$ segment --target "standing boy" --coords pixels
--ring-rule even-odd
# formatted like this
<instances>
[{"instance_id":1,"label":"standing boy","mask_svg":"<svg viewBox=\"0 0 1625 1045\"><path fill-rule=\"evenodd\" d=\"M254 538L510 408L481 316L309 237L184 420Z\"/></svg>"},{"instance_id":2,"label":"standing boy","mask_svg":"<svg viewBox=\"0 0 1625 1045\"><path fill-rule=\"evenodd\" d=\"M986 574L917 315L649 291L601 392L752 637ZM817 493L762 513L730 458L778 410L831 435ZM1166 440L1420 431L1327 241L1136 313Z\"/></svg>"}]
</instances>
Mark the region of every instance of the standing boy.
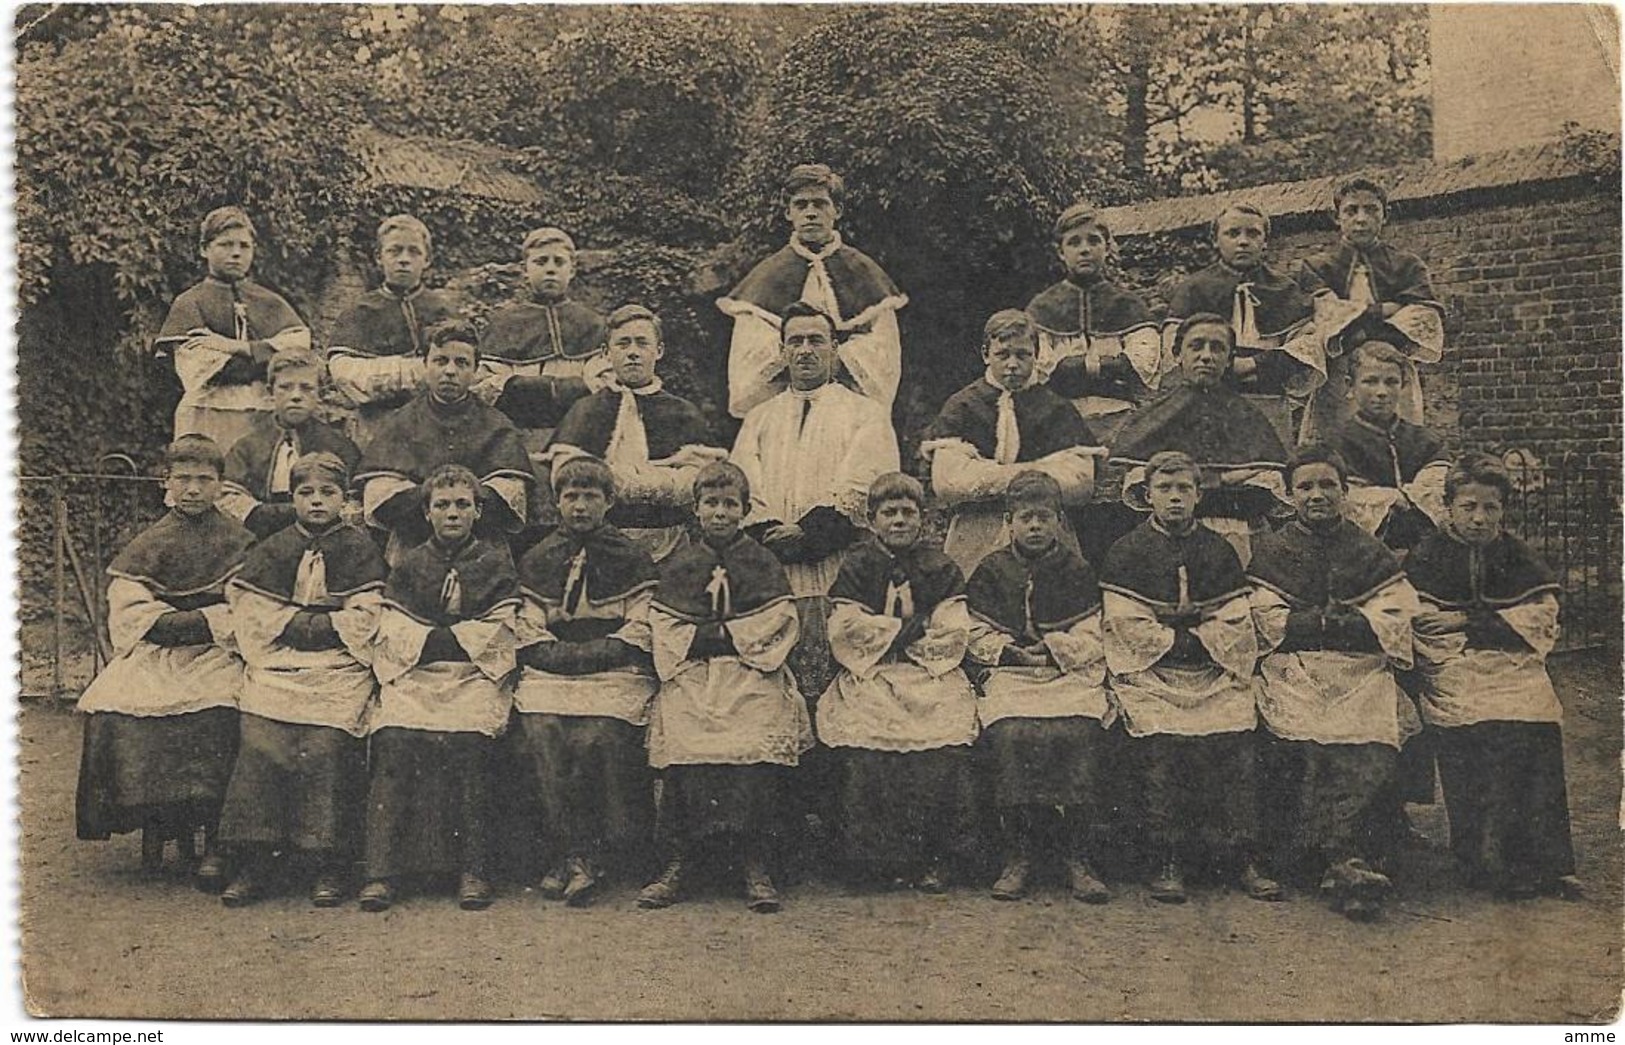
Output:
<instances>
[{"instance_id":1,"label":"standing boy","mask_svg":"<svg viewBox=\"0 0 1625 1045\"><path fill-rule=\"evenodd\" d=\"M1187 454L1169 450L1152 456L1145 469L1152 517L1111 547L1102 576L1104 641L1111 688L1142 775L1147 833L1160 869L1149 885L1154 900L1184 903L1186 869L1203 853L1227 863L1249 896L1262 900L1281 900L1282 888L1257 868L1257 803L1254 733L1257 718L1254 673L1257 648L1246 577L1232 545L1196 522L1196 509L1202 494L1202 470Z\"/></svg>"},{"instance_id":2,"label":"standing boy","mask_svg":"<svg viewBox=\"0 0 1625 1045\"><path fill-rule=\"evenodd\" d=\"M382 273L383 284L362 296L341 315L333 329L328 355L330 374L338 391L354 406L353 438L363 446L373 437L377 423L388 413L404 404L423 387L422 359L428 328L458 316L460 302L452 292L426 288L422 277L433 259L431 234L425 225L412 215L398 214L386 218L378 227L376 260Z\"/></svg>"},{"instance_id":3,"label":"standing boy","mask_svg":"<svg viewBox=\"0 0 1625 1045\"><path fill-rule=\"evenodd\" d=\"M1105 903L1110 895L1089 862L1089 846L1098 839L1104 811L1099 795L1105 780L1107 698L1101 634L1100 594L1095 574L1079 554L1059 540L1063 517L1060 486L1043 472L1025 471L1012 479L1004 494L1010 543L988 555L970 576L966 600L973 619L969 657L987 669L979 711L993 778L993 799L1001 821L1005 851L1003 871L991 890L995 899L1012 900L1025 896L1033 855L1042 846L1064 865L1073 897L1089 903Z\"/></svg>"},{"instance_id":4,"label":"standing boy","mask_svg":"<svg viewBox=\"0 0 1625 1045\"><path fill-rule=\"evenodd\" d=\"M876 261L844 242L836 228L845 186L840 176L823 164L800 164L790 171L781 190L785 216L792 228L789 244L754 267L731 293L716 303L734 322L729 355L729 412L738 419L785 387L785 362L780 350L788 305L806 300L831 318L839 340L839 358L845 379L889 413L901 376L901 347L896 314L908 301Z\"/></svg>"},{"instance_id":5,"label":"standing boy","mask_svg":"<svg viewBox=\"0 0 1625 1045\"><path fill-rule=\"evenodd\" d=\"M213 847L221 806L237 747L237 700L242 687L242 664L232 649L231 619L224 592L254 536L215 507L223 462L218 446L206 436L184 435L167 447L165 487L172 510L128 544L108 568L109 630L116 655L83 693L77 706L86 716L77 797L77 837L98 840L137 829L142 830L142 866L150 872L161 868L166 840L175 839L189 852L200 827L208 840L197 873L199 888L217 890L224 885L224 864Z\"/></svg>"},{"instance_id":6,"label":"standing boy","mask_svg":"<svg viewBox=\"0 0 1625 1045\"><path fill-rule=\"evenodd\" d=\"M314 868L311 903L322 908L342 904L361 837L366 776L365 720L377 687L370 664L387 568L368 534L342 521L341 513L349 483L345 462L327 452L301 456L289 470L296 521L253 547L228 589L238 645L247 667L240 705L240 746L221 817L221 831L237 865L236 876L221 897L226 906L242 906L259 898L267 888L272 851L298 851Z\"/></svg>"}]
</instances>

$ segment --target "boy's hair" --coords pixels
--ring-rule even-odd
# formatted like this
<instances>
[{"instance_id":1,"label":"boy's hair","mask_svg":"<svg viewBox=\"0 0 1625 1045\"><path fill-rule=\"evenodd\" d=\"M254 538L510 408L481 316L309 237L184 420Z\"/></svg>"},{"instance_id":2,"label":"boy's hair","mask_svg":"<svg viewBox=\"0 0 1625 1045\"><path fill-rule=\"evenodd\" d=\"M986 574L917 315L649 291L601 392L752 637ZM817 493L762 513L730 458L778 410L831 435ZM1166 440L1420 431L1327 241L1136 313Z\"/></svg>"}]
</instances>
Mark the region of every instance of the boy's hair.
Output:
<instances>
[{"instance_id":1,"label":"boy's hair","mask_svg":"<svg viewBox=\"0 0 1625 1045\"><path fill-rule=\"evenodd\" d=\"M241 228L247 231L251 239L257 239L254 226L246 211L235 204L212 209L201 222L199 244L200 250L206 248L211 242L229 229Z\"/></svg>"},{"instance_id":2,"label":"boy's hair","mask_svg":"<svg viewBox=\"0 0 1625 1045\"><path fill-rule=\"evenodd\" d=\"M620 327L636 321L644 320L650 322L653 326L657 342L663 344L663 324L657 315L651 310L641 304L629 303L619 307L610 313L606 320L606 337Z\"/></svg>"},{"instance_id":3,"label":"boy's hair","mask_svg":"<svg viewBox=\"0 0 1625 1045\"><path fill-rule=\"evenodd\" d=\"M828 326L832 342L839 339L835 320L828 313L818 306L805 300L797 300L786 307L782 313L781 334L782 345L783 331L787 330L790 320L795 318L812 317L821 318Z\"/></svg>"},{"instance_id":4,"label":"boy's hair","mask_svg":"<svg viewBox=\"0 0 1625 1045\"><path fill-rule=\"evenodd\" d=\"M1198 486L1201 485L1203 473L1199 464L1186 452L1174 450L1166 450L1152 455L1145 466L1145 483L1148 490L1156 475L1166 473L1188 473L1194 476Z\"/></svg>"},{"instance_id":5,"label":"boy's hair","mask_svg":"<svg viewBox=\"0 0 1625 1045\"><path fill-rule=\"evenodd\" d=\"M163 462L166 472L181 464L193 464L210 466L219 475L223 473L224 459L219 445L210 437L190 432L178 437L165 448Z\"/></svg>"},{"instance_id":6,"label":"boy's hair","mask_svg":"<svg viewBox=\"0 0 1625 1045\"><path fill-rule=\"evenodd\" d=\"M526 256L534 249L554 243L562 244L573 258L577 251L576 245L572 237L560 228L549 226L530 231L522 241L521 256Z\"/></svg>"},{"instance_id":7,"label":"boy's hair","mask_svg":"<svg viewBox=\"0 0 1625 1045\"><path fill-rule=\"evenodd\" d=\"M1339 211L1345 198L1357 192L1365 192L1373 195L1378 199L1385 216L1388 208L1388 198L1386 190L1374 180L1364 176L1353 176L1337 184L1334 189L1333 196L1334 211Z\"/></svg>"},{"instance_id":8,"label":"boy's hair","mask_svg":"<svg viewBox=\"0 0 1625 1045\"><path fill-rule=\"evenodd\" d=\"M738 493L742 502L748 508L751 496L751 489L748 477L738 466L729 461L718 461L705 466L696 476L692 484L692 491L696 504L704 492L709 490L732 489Z\"/></svg>"},{"instance_id":9,"label":"boy's hair","mask_svg":"<svg viewBox=\"0 0 1625 1045\"><path fill-rule=\"evenodd\" d=\"M1059 515L1063 509L1061 487L1055 479L1044 472L1029 469L1017 473L1007 484L1003 498L1006 514L1012 514L1021 506L1043 506L1051 508Z\"/></svg>"},{"instance_id":10,"label":"boy's hair","mask_svg":"<svg viewBox=\"0 0 1625 1045\"><path fill-rule=\"evenodd\" d=\"M379 225L376 237L380 247L386 235L392 232L403 231L413 233L421 239L426 256L432 256L432 236L426 225L416 217L406 214L397 214L386 218Z\"/></svg>"},{"instance_id":11,"label":"boy's hair","mask_svg":"<svg viewBox=\"0 0 1625 1045\"><path fill-rule=\"evenodd\" d=\"M1184 319L1177 325L1171 353L1176 357L1181 355L1185 340L1190 330L1202 325L1217 325L1225 330L1231 356L1235 354L1235 333L1227 319L1219 314L1210 312L1197 312Z\"/></svg>"},{"instance_id":12,"label":"boy's hair","mask_svg":"<svg viewBox=\"0 0 1625 1045\"><path fill-rule=\"evenodd\" d=\"M925 494L922 484L914 477L902 472L888 472L877 477L871 484L867 493L867 513L871 518L885 502L897 500L909 500L923 510L925 506Z\"/></svg>"},{"instance_id":13,"label":"boy's hair","mask_svg":"<svg viewBox=\"0 0 1625 1045\"><path fill-rule=\"evenodd\" d=\"M434 491L452 487L469 487L474 493L477 502L480 494L481 484L479 478L467 467L455 464L447 464L434 469L423 483L421 491L424 509L428 507Z\"/></svg>"},{"instance_id":14,"label":"boy's hair","mask_svg":"<svg viewBox=\"0 0 1625 1045\"><path fill-rule=\"evenodd\" d=\"M1263 210L1253 204L1245 203L1233 203L1226 206L1215 215L1210 224L1209 229L1210 234L1216 242L1218 236L1219 226L1225 216L1231 213L1243 214L1258 218L1262 221L1265 239L1269 237L1271 230L1271 219Z\"/></svg>"},{"instance_id":15,"label":"boy's hair","mask_svg":"<svg viewBox=\"0 0 1625 1045\"><path fill-rule=\"evenodd\" d=\"M1287 484L1290 488L1295 473L1299 468L1314 464L1323 464L1331 466L1337 474L1341 485L1346 489L1348 485L1348 466L1342 455L1328 444L1315 442L1298 447L1289 458L1284 472Z\"/></svg>"},{"instance_id":16,"label":"boy's hair","mask_svg":"<svg viewBox=\"0 0 1625 1045\"><path fill-rule=\"evenodd\" d=\"M1010 308L995 312L984 324L983 349L990 347L999 336L1012 329L1019 327L1030 333L1035 333L1031 317L1023 310Z\"/></svg>"},{"instance_id":17,"label":"boy's hair","mask_svg":"<svg viewBox=\"0 0 1625 1045\"><path fill-rule=\"evenodd\" d=\"M1453 501L1460 488L1472 484L1490 486L1499 490L1504 503L1512 494L1512 483L1510 475L1503 461L1492 454L1476 451L1469 451L1461 456L1448 470L1444 482L1444 496L1447 503Z\"/></svg>"},{"instance_id":18,"label":"boy's hair","mask_svg":"<svg viewBox=\"0 0 1625 1045\"><path fill-rule=\"evenodd\" d=\"M289 485L296 488L303 481L315 479L324 475L331 478L341 490L347 490L350 484L349 470L344 461L335 454L325 451L305 453L296 459L289 470Z\"/></svg>"},{"instance_id":19,"label":"boy's hair","mask_svg":"<svg viewBox=\"0 0 1625 1045\"><path fill-rule=\"evenodd\" d=\"M430 326L425 333L422 355L425 359L431 349L453 342L465 343L474 347L474 358L477 363L480 357L479 338L471 322L461 317L452 317L440 321Z\"/></svg>"},{"instance_id":20,"label":"boy's hair","mask_svg":"<svg viewBox=\"0 0 1625 1045\"><path fill-rule=\"evenodd\" d=\"M1351 377L1357 373L1360 366L1364 364L1390 364L1398 367L1403 381L1408 384L1409 378L1406 365L1407 359L1396 347L1387 342L1373 339L1361 343L1349 353L1349 372Z\"/></svg>"},{"instance_id":21,"label":"boy's hair","mask_svg":"<svg viewBox=\"0 0 1625 1045\"><path fill-rule=\"evenodd\" d=\"M786 176L781 189L782 202L787 206L791 198L797 191L809 187L821 187L827 190L833 203L841 205L844 195L844 180L826 164L816 163L795 165Z\"/></svg>"},{"instance_id":22,"label":"boy's hair","mask_svg":"<svg viewBox=\"0 0 1625 1045\"><path fill-rule=\"evenodd\" d=\"M614 473L606 463L596 456L583 454L571 457L558 467L551 478L555 497L572 488L598 489L607 499L614 500L616 494Z\"/></svg>"},{"instance_id":23,"label":"boy's hair","mask_svg":"<svg viewBox=\"0 0 1625 1045\"><path fill-rule=\"evenodd\" d=\"M1058 246L1066 233L1077 227L1091 225L1100 229L1110 246L1115 246L1115 241L1110 229L1102 219L1099 210L1091 203L1080 200L1065 208L1056 220L1052 229L1052 239Z\"/></svg>"},{"instance_id":24,"label":"boy's hair","mask_svg":"<svg viewBox=\"0 0 1625 1045\"><path fill-rule=\"evenodd\" d=\"M292 348L275 352L267 365L267 383L274 386L277 375L285 371L300 369L314 370L320 378L325 372L324 360L308 349Z\"/></svg>"}]
</instances>

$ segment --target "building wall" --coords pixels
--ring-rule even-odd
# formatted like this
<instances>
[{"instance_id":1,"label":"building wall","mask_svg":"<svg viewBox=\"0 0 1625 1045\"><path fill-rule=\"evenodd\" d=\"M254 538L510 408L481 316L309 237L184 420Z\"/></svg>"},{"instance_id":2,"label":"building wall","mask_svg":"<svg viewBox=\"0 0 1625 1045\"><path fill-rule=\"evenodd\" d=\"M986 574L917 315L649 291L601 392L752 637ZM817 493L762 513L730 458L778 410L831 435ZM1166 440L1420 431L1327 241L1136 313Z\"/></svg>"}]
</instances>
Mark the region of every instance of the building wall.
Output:
<instances>
[{"instance_id":1,"label":"building wall","mask_svg":"<svg viewBox=\"0 0 1625 1045\"><path fill-rule=\"evenodd\" d=\"M1574 121L1583 128L1616 131L1620 128L1618 18L1610 6L1570 4L1434 4L1429 11L1435 161L1444 161L1559 137L1565 121Z\"/></svg>"}]
</instances>

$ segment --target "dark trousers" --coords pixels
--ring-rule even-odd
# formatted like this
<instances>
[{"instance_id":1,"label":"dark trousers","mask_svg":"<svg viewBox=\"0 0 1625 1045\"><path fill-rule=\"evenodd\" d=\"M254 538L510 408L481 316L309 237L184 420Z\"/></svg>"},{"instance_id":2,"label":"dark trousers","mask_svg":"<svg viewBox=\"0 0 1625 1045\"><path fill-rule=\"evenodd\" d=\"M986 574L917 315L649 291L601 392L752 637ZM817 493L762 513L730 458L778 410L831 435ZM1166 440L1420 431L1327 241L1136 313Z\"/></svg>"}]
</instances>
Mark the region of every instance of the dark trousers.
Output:
<instances>
[{"instance_id":1,"label":"dark trousers","mask_svg":"<svg viewBox=\"0 0 1625 1045\"><path fill-rule=\"evenodd\" d=\"M1259 759L1260 835L1275 865L1282 869L1297 868L1308 874L1318 874L1331 864L1352 858L1376 858L1387 854L1390 831L1388 820L1397 751L1383 744L1322 744L1265 737Z\"/></svg>"},{"instance_id":2,"label":"dark trousers","mask_svg":"<svg viewBox=\"0 0 1625 1045\"><path fill-rule=\"evenodd\" d=\"M1561 729L1559 724L1496 721L1436 730L1440 774L1450 824L1452 849L1470 880L1483 885L1546 884L1575 872L1566 790Z\"/></svg>"},{"instance_id":3,"label":"dark trousers","mask_svg":"<svg viewBox=\"0 0 1625 1045\"><path fill-rule=\"evenodd\" d=\"M1254 858L1257 847L1256 735L1250 731L1201 736L1154 735L1130 741L1137 752L1145 798L1144 819L1148 839L1155 857L1192 860L1203 854L1228 862Z\"/></svg>"}]
</instances>

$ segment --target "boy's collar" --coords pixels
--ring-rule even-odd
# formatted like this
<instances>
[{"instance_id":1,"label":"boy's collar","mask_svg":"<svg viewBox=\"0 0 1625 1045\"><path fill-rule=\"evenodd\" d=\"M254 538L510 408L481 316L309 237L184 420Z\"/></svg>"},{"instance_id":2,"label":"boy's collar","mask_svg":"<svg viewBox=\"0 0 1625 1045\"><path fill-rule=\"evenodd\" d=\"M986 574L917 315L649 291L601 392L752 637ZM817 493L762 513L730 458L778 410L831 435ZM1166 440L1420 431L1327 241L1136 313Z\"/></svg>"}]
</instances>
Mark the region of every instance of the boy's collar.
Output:
<instances>
[{"instance_id":1,"label":"boy's collar","mask_svg":"<svg viewBox=\"0 0 1625 1045\"><path fill-rule=\"evenodd\" d=\"M425 288L421 281L405 292L396 290L386 282L380 288L385 294L399 301L409 300L421 294Z\"/></svg>"},{"instance_id":2,"label":"boy's collar","mask_svg":"<svg viewBox=\"0 0 1625 1045\"><path fill-rule=\"evenodd\" d=\"M528 296L531 303L550 308L558 307L570 300L567 288L552 297L544 296L543 292L532 288L527 288Z\"/></svg>"},{"instance_id":3,"label":"boy's collar","mask_svg":"<svg viewBox=\"0 0 1625 1045\"><path fill-rule=\"evenodd\" d=\"M1244 281L1250 280L1260 274L1269 272L1267 263L1262 259L1250 269L1240 269L1233 266L1221 258L1217 263L1225 272Z\"/></svg>"},{"instance_id":4,"label":"boy's collar","mask_svg":"<svg viewBox=\"0 0 1625 1045\"><path fill-rule=\"evenodd\" d=\"M312 529L308 524L301 520L296 520L295 525L298 531L307 538L315 538L330 534L344 524L342 518L335 517L332 523L320 530Z\"/></svg>"},{"instance_id":5,"label":"boy's collar","mask_svg":"<svg viewBox=\"0 0 1625 1045\"><path fill-rule=\"evenodd\" d=\"M454 543L446 542L436 534L431 534L430 544L448 559L455 559L471 546L475 541L471 532L470 535Z\"/></svg>"},{"instance_id":6,"label":"boy's collar","mask_svg":"<svg viewBox=\"0 0 1625 1045\"><path fill-rule=\"evenodd\" d=\"M1391 433L1395 429L1400 418L1397 413L1390 418L1386 422L1366 416L1363 411L1356 410L1354 417L1356 421L1365 426L1385 434Z\"/></svg>"},{"instance_id":7,"label":"boy's collar","mask_svg":"<svg viewBox=\"0 0 1625 1045\"><path fill-rule=\"evenodd\" d=\"M1151 524L1154 529L1166 536L1177 538L1189 537L1200 523L1193 517L1185 528L1177 531L1172 530L1153 514Z\"/></svg>"},{"instance_id":8,"label":"boy's collar","mask_svg":"<svg viewBox=\"0 0 1625 1045\"><path fill-rule=\"evenodd\" d=\"M810 261L821 261L826 259L838 250L844 244L838 230L832 230L830 238L821 248L815 250L801 241L797 233L792 232L789 243L794 253Z\"/></svg>"},{"instance_id":9,"label":"boy's collar","mask_svg":"<svg viewBox=\"0 0 1625 1045\"><path fill-rule=\"evenodd\" d=\"M1044 548L1036 552L1029 552L1018 542L1012 540L1011 546L1020 560L1030 563L1038 562L1054 553L1061 543L1059 539L1055 538Z\"/></svg>"}]
</instances>

